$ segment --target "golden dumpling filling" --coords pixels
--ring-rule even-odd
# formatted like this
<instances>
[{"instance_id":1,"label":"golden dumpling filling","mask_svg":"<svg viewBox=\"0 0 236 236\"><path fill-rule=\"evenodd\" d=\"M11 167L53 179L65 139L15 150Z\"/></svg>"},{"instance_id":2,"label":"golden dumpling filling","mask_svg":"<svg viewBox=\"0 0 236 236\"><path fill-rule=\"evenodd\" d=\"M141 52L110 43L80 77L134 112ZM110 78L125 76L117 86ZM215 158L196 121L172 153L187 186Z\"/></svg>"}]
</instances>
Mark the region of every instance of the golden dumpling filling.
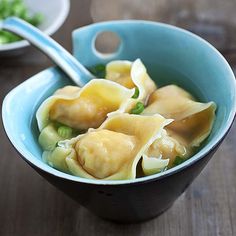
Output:
<instances>
[{"instance_id":1,"label":"golden dumpling filling","mask_svg":"<svg viewBox=\"0 0 236 236\"><path fill-rule=\"evenodd\" d=\"M112 111L119 109L108 102L105 105L101 98L94 96L89 97L83 97L71 101L69 100L57 100L53 105L49 113L49 116L51 120L60 122L73 128L82 130L86 130L92 127L95 128L99 127L105 119L107 114Z\"/></svg>"},{"instance_id":2,"label":"golden dumpling filling","mask_svg":"<svg viewBox=\"0 0 236 236\"><path fill-rule=\"evenodd\" d=\"M75 148L77 155L78 160L80 163L83 169L96 178L102 179L112 175L116 173L125 165L129 162L130 158L133 154L135 147L137 141L135 137L120 133L112 131L106 130L101 130L97 132L91 132L86 135L76 144ZM109 154L113 153L113 155Z\"/></svg>"},{"instance_id":3,"label":"golden dumpling filling","mask_svg":"<svg viewBox=\"0 0 236 236\"><path fill-rule=\"evenodd\" d=\"M192 149L188 146L184 144L183 140L182 139L180 143L180 138L174 138L168 135L166 131L167 130L163 130L161 137L156 140L149 148L147 152L148 156L153 157L164 159L168 159L169 160L168 165L168 167L172 167L176 157L181 157L185 159L192 153Z\"/></svg>"},{"instance_id":4,"label":"golden dumpling filling","mask_svg":"<svg viewBox=\"0 0 236 236\"><path fill-rule=\"evenodd\" d=\"M156 90L156 86L152 79L149 76L145 67L139 58L133 62L127 61L113 61L107 64L106 69L106 79L111 80L128 88L135 88L139 91L136 98L136 103L137 101L141 101L145 104L148 98L151 94L153 92Z\"/></svg>"},{"instance_id":5,"label":"golden dumpling filling","mask_svg":"<svg viewBox=\"0 0 236 236\"><path fill-rule=\"evenodd\" d=\"M113 61L109 63L108 63L106 67L106 79L110 80L122 85L123 86L129 88L134 88L135 86L135 85L131 77L131 70L132 62L128 61Z\"/></svg>"},{"instance_id":6,"label":"golden dumpling filling","mask_svg":"<svg viewBox=\"0 0 236 236\"><path fill-rule=\"evenodd\" d=\"M38 110L36 116L40 133L39 142L43 150L43 160L50 166L59 170L79 177L92 179L115 180L135 179L135 178L159 173L180 164L192 156L200 145L209 135L212 129L215 117L216 106L214 102L203 103L196 101L192 95L183 89L175 85L167 85L159 89L149 75L146 68L140 59L133 61L112 61L106 65L106 79L93 79L82 88L74 86L66 86L58 90L50 97L44 101Z\"/></svg>"}]
</instances>

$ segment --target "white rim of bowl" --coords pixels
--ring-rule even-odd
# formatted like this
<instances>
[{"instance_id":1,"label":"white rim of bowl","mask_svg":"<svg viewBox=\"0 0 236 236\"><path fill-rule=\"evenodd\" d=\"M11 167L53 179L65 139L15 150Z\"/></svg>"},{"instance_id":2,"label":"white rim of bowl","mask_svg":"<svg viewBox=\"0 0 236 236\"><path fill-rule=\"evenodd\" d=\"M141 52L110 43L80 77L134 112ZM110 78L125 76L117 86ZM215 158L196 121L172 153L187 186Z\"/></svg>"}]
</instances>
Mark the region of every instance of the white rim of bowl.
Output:
<instances>
[{"instance_id":1,"label":"white rim of bowl","mask_svg":"<svg viewBox=\"0 0 236 236\"><path fill-rule=\"evenodd\" d=\"M70 1L68 0L62 0L62 9L63 9L59 14L56 21L53 21L51 25L50 25L43 31L45 34L50 35L54 34L61 26L65 21L69 13L70 7ZM19 41L7 44L0 45L0 52L8 51L26 47L30 45L30 43L26 40L23 40Z\"/></svg>"},{"instance_id":2,"label":"white rim of bowl","mask_svg":"<svg viewBox=\"0 0 236 236\"><path fill-rule=\"evenodd\" d=\"M130 180L106 180L88 179L76 176L71 175L55 169L38 159L28 151L20 148L15 140L13 135L8 132L9 126L5 116L4 117L2 112L2 119L5 131L9 139L12 144L21 155L23 159L31 165L32 165L47 173L48 173L56 177L80 183L98 185L110 186L136 184L140 184L153 181L158 180L171 175L180 171L188 167L196 162L209 153L222 141L229 130L232 124L235 117L236 111L236 82L234 74L231 68L226 60L218 50L205 40L197 35L186 30L178 27L163 23L149 21L137 20L123 20L121 21L114 21L102 22L93 24L93 25L100 24L104 24L109 22L114 24L122 22L133 23L150 24L154 25L163 26L171 29L176 30L189 35L201 41L213 50L219 57L228 69L231 76L229 79L231 84L234 91L233 104L232 109L229 115L226 125L215 138L215 140L210 142L199 151L192 157L187 160L183 163L177 166L163 172L152 175ZM2 111L8 111L8 103L10 102L12 95L17 92L18 89L22 87L26 84L35 83L35 77L39 76L39 74L51 69L49 68L41 72L40 72L27 80L16 87L7 94L3 101L2 107ZM90 26L85 26L80 28L81 29Z\"/></svg>"}]
</instances>

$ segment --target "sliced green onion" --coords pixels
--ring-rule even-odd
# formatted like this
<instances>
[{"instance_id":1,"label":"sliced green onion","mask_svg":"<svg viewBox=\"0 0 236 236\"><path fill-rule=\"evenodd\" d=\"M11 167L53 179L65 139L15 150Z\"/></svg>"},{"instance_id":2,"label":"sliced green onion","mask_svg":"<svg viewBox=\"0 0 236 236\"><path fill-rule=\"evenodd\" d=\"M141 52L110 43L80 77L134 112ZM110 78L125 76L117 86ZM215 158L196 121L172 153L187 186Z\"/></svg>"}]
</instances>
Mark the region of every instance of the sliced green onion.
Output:
<instances>
[{"instance_id":1,"label":"sliced green onion","mask_svg":"<svg viewBox=\"0 0 236 236\"><path fill-rule=\"evenodd\" d=\"M176 156L174 161L173 164L175 166L182 164L186 159L182 158L183 157Z\"/></svg>"},{"instance_id":2,"label":"sliced green onion","mask_svg":"<svg viewBox=\"0 0 236 236\"><path fill-rule=\"evenodd\" d=\"M103 64L98 64L92 67L88 68L91 73L98 78L105 78L106 72L106 66Z\"/></svg>"},{"instance_id":3,"label":"sliced green onion","mask_svg":"<svg viewBox=\"0 0 236 236\"><path fill-rule=\"evenodd\" d=\"M65 139L71 138L73 130L71 130L73 129L67 126L60 126L57 131L59 135L60 136Z\"/></svg>"},{"instance_id":4,"label":"sliced green onion","mask_svg":"<svg viewBox=\"0 0 236 236\"><path fill-rule=\"evenodd\" d=\"M143 103L141 102L137 102L135 107L132 109L130 113L133 114L139 114L143 112L144 108L145 108Z\"/></svg>"},{"instance_id":5,"label":"sliced green onion","mask_svg":"<svg viewBox=\"0 0 236 236\"><path fill-rule=\"evenodd\" d=\"M135 88L135 92L133 96L131 97L135 99L138 98L139 94L139 90L136 86Z\"/></svg>"}]
</instances>

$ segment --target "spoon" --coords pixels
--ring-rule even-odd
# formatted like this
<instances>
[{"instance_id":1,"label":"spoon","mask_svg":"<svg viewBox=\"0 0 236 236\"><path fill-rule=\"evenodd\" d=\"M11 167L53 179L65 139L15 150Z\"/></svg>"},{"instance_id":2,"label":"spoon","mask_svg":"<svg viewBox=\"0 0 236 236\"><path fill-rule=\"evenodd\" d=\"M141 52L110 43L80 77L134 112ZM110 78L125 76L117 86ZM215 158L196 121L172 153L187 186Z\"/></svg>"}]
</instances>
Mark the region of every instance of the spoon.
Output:
<instances>
[{"instance_id":1,"label":"spoon","mask_svg":"<svg viewBox=\"0 0 236 236\"><path fill-rule=\"evenodd\" d=\"M81 87L91 80L95 78L81 63L66 50L59 44L50 37L38 29L27 22L16 17L9 17L4 20L0 22L0 28L11 32L16 34L29 41L33 45L35 46L59 66L69 77L75 84Z\"/></svg>"}]
</instances>

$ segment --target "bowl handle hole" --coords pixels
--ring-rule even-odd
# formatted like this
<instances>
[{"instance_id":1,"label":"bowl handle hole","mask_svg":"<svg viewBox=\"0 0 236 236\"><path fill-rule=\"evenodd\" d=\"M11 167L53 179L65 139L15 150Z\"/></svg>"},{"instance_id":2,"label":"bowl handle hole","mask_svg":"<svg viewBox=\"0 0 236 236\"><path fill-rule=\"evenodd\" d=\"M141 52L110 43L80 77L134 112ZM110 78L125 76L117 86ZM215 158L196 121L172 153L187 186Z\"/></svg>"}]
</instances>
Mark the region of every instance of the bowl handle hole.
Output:
<instances>
[{"instance_id":1,"label":"bowl handle hole","mask_svg":"<svg viewBox=\"0 0 236 236\"><path fill-rule=\"evenodd\" d=\"M121 40L119 36L115 33L111 31L104 31L97 34L95 41L95 46L94 44L96 54L101 57L111 57L115 54L116 54L119 49L121 42Z\"/></svg>"}]
</instances>

